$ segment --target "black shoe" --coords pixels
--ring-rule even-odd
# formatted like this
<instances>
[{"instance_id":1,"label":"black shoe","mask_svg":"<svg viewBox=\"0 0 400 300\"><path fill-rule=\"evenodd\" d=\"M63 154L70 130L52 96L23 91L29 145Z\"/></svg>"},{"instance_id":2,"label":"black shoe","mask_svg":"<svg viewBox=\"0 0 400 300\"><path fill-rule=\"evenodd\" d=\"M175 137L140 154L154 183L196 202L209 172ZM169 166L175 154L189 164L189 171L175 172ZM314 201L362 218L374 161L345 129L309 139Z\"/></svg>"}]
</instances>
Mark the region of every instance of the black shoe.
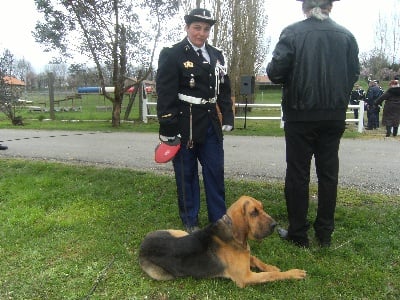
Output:
<instances>
[{"instance_id":1,"label":"black shoe","mask_svg":"<svg viewBox=\"0 0 400 300\"><path fill-rule=\"evenodd\" d=\"M331 246L331 242L330 242L324 241L326 242L319 242L319 246L322 248L329 248Z\"/></svg>"},{"instance_id":2,"label":"black shoe","mask_svg":"<svg viewBox=\"0 0 400 300\"><path fill-rule=\"evenodd\" d=\"M329 248L331 245L331 240L329 239L319 239L317 238L319 246L322 248Z\"/></svg>"},{"instance_id":3,"label":"black shoe","mask_svg":"<svg viewBox=\"0 0 400 300\"><path fill-rule=\"evenodd\" d=\"M0 150L6 150L9 148L7 146L3 145L0 144Z\"/></svg>"},{"instance_id":4,"label":"black shoe","mask_svg":"<svg viewBox=\"0 0 400 300\"><path fill-rule=\"evenodd\" d=\"M300 240L294 239L289 237L288 232L286 229L281 228L277 228L277 232L281 239L288 241L299 247L304 248L309 248L309 241L307 240Z\"/></svg>"},{"instance_id":5,"label":"black shoe","mask_svg":"<svg viewBox=\"0 0 400 300\"><path fill-rule=\"evenodd\" d=\"M201 229L197 226L186 226L185 228L188 233L191 234Z\"/></svg>"},{"instance_id":6,"label":"black shoe","mask_svg":"<svg viewBox=\"0 0 400 300\"><path fill-rule=\"evenodd\" d=\"M330 235L329 237L319 237L316 233L316 236L315 236L317 240L320 247L323 248L329 248L331 245L331 239Z\"/></svg>"}]
</instances>

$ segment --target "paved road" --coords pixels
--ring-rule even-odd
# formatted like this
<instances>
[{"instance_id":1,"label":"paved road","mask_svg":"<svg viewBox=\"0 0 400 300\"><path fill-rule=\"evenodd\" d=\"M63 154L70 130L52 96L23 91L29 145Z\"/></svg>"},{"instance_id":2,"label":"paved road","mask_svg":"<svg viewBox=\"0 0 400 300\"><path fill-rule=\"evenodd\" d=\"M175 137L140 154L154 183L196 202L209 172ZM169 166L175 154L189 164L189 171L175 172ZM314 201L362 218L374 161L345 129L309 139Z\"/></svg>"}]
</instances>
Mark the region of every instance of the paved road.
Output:
<instances>
[{"instance_id":1,"label":"paved road","mask_svg":"<svg viewBox=\"0 0 400 300\"><path fill-rule=\"evenodd\" d=\"M163 164L156 164L153 159L155 145L157 144L157 134L137 133L77 132L69 131L53 131L14 129L2 129L0 133L0 143L7 145L9 149L5 151L0 151L0 158L4 157L27 158L116 167L120 167L172 174L172 168L171 163ZM400 195L400 138L382 138L364 140L342 139L340 151L340 186L350 186L369 191L390 194ZM284 139L280 137L251 137L225 136L225 173L228 178L251 180L274 180L283 181L285 174L285 146ZM311 181L316 182L314 167Z\"/></svg>"}]
</instances>

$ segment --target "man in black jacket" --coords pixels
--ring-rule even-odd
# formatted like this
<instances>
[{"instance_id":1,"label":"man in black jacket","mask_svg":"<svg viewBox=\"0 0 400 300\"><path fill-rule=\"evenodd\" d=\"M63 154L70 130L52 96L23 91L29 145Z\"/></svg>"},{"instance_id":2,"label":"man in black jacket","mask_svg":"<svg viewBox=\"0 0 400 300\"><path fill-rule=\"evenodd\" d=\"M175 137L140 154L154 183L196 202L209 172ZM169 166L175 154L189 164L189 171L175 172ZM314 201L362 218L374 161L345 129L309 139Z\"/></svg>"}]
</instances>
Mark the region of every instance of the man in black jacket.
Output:
<instances>
[{"instance_id":1,"label":"man in black jacket","mask_svg":"<svg viewBox=\"0 0 400 300\"><path fill-rule=\"evenodd\" d=\"M287 166L285 184L285 194L289 225L288 230L279 227L278 232L281 237L301 247L309 247L308 231L310 224L307 219L309 199L310 165L314 154L318 184L318 206L316 219L313 225L316 237L321 246L330 246L334 225L334 215L336 203L339 165L338 151L341 137L345 129L346 112L350 93L359 76L358 45L353 35L346 29L329 18L333 0L303 0L302 8L307 18L284 29L273 53L273 57L266 70L271 82L283 84L282 108L285 123L286 155Z\"/></svg>"},{"instance_id":2,"label":"man in black jacket","mask_svg":"<svg viewBox=\"0 0 400 300\"><path fill-rule=\"evenodd\" d=\"M380 107L376 105L375 106L375 101L384 93L383 91L378 84L377 80L372 80L368 82L369 86L366 96L366 100L367 120L368 120L366 129L369 130L377 129L379 126L379 117Z\"/></svg>"},{"instance_id":3,"label":"man in black jacket","mask_svg":"<svg viewBox=\"0 0 400 300\"><path fill-rule=\"evenodd\" d=\"M200 207L200 189L198 173L198 160L202 167L209 221L214 223L226 213L224 178L224 168L223 131L229 131L233 129L234 116L232 107L230 82L228 77L223 54L220 50L208 44L207 41L211 28L216 21L212 19L209 11L201 8L192 10L185 18L187 37L171 47L162 49L159 58L156 85L158 97L157 106L157 112L160 125L159 134L169 140L177 138L181 138L181 149L173 160L178 196L178 202L180 217L188 232L196 230L198 226L198 215ZM221 113L221 120L218 114L217 105Z\"/></svg>"}]
</instances>

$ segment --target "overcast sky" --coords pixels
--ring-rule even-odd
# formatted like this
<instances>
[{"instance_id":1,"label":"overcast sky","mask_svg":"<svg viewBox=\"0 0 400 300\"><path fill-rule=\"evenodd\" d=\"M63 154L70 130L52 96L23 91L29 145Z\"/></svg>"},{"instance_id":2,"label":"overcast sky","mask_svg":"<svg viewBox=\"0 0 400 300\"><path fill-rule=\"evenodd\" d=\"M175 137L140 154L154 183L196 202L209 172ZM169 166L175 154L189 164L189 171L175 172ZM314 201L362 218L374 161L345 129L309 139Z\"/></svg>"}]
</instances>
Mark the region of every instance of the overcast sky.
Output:
<instances>
[{"instance_id":1,"label":"overcast sky","mask_svg":"<svg viewBox=\"0 0 400 300\"><path fill-rule=\"evenodd\" d=\"M40 44L35 43L31 33L39 16L36 10L33 0L1 0L2 17L0 19L0 48L1 54L4 49L9 49L15 58L19 59L23 58L31 63L37 73L44 70L44 66L51 60L52 55L44 52ZM343 0L335 2L331 15L332 19L349 29L355 36L359 44L361 53L373 49L375 26L379 13L390 17L391 10L395 11L400 9L400 0ZM269 18L269 22L267 28L267 33L271 38L271 52L274 47L283 28L294 22L304 19L301 9L301 2L293 0L265 0L266 12ZM267 59L272 53L266 55Z\"/></svg>"}]
</instances>

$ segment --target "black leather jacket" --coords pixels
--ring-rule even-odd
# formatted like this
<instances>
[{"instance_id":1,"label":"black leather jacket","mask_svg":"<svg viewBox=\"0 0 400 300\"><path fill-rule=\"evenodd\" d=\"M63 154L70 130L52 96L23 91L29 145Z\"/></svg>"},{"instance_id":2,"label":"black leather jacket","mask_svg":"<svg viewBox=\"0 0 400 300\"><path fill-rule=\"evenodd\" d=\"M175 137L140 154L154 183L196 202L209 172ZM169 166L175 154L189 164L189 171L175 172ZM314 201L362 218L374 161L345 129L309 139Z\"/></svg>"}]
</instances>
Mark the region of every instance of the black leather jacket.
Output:
<instances>
[{"instance_id":1,"label":"black leather jacket","mask_svg":"<svg viewBox=\"0 0 400 300\"><path fill-rule=\"evenodd\" d=\"M359 74L358 46L354 36L346 29L329 18L323 21L313 18L309 18L303 21L293 24L284 29L273 53L273 57L267 68L267 74L272 82L283 84L283 92L282 101L283 117L285 121L345 120L349 96Z\"/></svg>"}]
</instances>

